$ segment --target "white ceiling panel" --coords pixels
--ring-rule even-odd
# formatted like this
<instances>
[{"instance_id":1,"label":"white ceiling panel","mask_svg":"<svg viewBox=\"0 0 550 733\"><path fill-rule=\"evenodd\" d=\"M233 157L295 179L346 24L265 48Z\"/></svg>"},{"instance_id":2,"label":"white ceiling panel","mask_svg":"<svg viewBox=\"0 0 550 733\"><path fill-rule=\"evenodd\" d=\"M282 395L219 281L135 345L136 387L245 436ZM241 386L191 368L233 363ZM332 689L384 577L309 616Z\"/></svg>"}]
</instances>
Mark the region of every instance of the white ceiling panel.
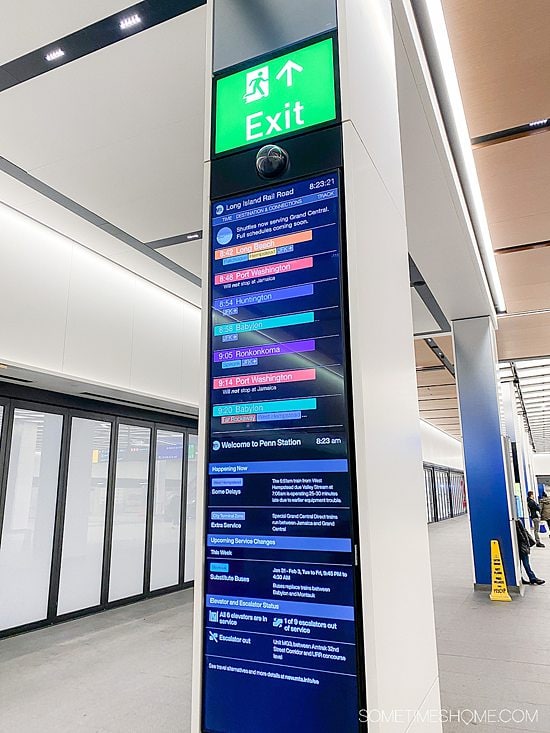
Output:
<instances>
[{"instance_id":1,"label":"white ceiling panel","mask_svg":"<svg viewBox=\"0 0 550 733\"><path fill-rule=\"evenodd\" d=\"M29 171L70 159L74 156L134 137L148 129L152 133L164 125L183 120L191 110L199 110L199 118L204 116L205 11L200 8L183 15L4 91L0 95L0 154ZM200 153L202 158L202 139Z\"/></svg>"},{"instance_id":2,"label":"white ceiling panel","mask_svg":"<svg viewBox=\"0 0 550 733\"><path fill-rule=\"evenodd\" d=\"M33 170L32 174L140 240L146 242L200 229L202 225L202 194L203 164L200 156L191 156L185 142L189 135L195 140L203 137L202 118L199 130L195 120L184 120L144 131L134 137L118 141L64 161Z\"/></svg>"},{"instance_id":3,"label":"white ceiling panel","mask_svg":"<svg viewBox=\"0 0 550 733\"><path fill-rule=\"evenodd\" d=\"M94 0L86 2L75 0L21 0L14 2L3 1L1 6L0 41L0 65L37 49L47 44L131 6L129 0Z\"/></svg>"},{"instance_id":4,"label":"white ceiling panel","mask_svg":"<svg viewBox=\"0 0 550 733\"><path fill-rule=\"evenodd\" d=\"M0 172L0 200L20 212L42 223L153 283L196 305L200 305L201 295L200 288L174 272L69 211L4 173Z\"/></svg>"},{"instance_id":5,"label":"white ceiling panel","mask_svg":"<svg viewBox=\"0 0 550 733\"><path fill-rule=\"evenodd\" d=\"M204 118L205 9L199 8L4 92L0 96L0 154L77 202L143 241L158 239L201 228Z\"/></svg>"},{"instance_id":6,"label":"white ceiling panel","mask_svg":"<svg viewBox=\"0 0 550 733\"><path fill-rule=\"evenodd\" d=\"M163 255L169 258L176 263L200 277L202 269L202 241L192 241L194 242L183 243L163 248L159 250Z\"/></svg>"}]
</instances>

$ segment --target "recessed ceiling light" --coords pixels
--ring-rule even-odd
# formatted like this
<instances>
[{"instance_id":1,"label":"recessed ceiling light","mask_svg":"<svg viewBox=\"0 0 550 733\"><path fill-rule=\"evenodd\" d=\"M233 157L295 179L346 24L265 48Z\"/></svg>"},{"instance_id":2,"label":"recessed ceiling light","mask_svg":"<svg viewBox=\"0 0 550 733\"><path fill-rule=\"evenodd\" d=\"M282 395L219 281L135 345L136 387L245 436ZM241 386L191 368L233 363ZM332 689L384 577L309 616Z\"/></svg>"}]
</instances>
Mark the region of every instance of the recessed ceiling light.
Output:
<instances>
[{"instance_id":1,"label":"recessed ceiling light","mask_svg":"<svg viewBox=\"0 0 550 733\"><path fill-rule=\"evenodd\" d=\"M133 14L124 18L120 22L120 29L125 30L140 24L142 21L141 17L137 14Z\"/></svg>"},{"instance_id":2,"label":"recessed ceiling light","mask_svg":"<svg viewBox=\"0 0 550 733\"><path fill-rule=\"evenodd\" d=\"M45 59L50 62L58 59L64 56L65 52L60 48L58 48L51 51L46 54Z\"/></svg>"}]
</instances>

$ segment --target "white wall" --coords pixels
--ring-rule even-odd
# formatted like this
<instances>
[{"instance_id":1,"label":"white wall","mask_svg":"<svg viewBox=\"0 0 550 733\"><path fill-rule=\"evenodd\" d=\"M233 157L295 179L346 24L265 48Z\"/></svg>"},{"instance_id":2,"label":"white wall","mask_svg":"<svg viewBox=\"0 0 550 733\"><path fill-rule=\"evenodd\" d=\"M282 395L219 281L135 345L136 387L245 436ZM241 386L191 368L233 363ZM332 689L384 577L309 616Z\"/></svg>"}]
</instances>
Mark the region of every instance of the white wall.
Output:
<instances>
[{"instance_id":1,"label":"white wall","mask_svg":"<svg viewBox=\"0 0 550 733\"><path fill-rule=\"evenodd\" d=\"M457 469L464 470L463 454L462 443L425 421L421 420L420 423L423 461L426 462Z\"/></svg>"},{"instance_id":2,"label":"white wall","mask_svg":"<svg viewBox=\"0 0 550 733\"><path fill-rule=\"evenodd\" d=\"M91 383L178 402L197 408L198 403L200 328L200 310L194 306L129 271L4 205L0 206L0 361Z\"/></svg>"},{"instance_id":3,"label":"white wall","mask_svg":"<svg viewBox=\"0 0 550 733\"><path fill-rule=\"evenodd\" d=\"M550 453L534 453L532 456L532 462L535 475L550 475Z\"/></svg>"}]
</instances>

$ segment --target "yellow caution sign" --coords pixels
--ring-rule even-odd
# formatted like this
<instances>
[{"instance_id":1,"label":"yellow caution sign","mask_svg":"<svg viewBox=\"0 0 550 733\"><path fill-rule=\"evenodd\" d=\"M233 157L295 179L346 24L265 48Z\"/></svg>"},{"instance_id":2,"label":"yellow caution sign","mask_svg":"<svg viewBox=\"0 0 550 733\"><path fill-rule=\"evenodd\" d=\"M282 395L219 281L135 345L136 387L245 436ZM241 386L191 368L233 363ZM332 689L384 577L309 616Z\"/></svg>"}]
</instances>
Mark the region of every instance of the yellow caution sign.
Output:
<instances>
[{"instance_id":1,"label":"yellow caution sign","mask_svg":"<svg viewBox=\"0 0 550 733\"><path fill-rule=\"evenodd\" d=\"M512 601L511 597L508 591L506 581L500 548L498 540L491 540L491 561L492 583L492 590L490 596L491 601Z\"/></svg>"}]
</instances>

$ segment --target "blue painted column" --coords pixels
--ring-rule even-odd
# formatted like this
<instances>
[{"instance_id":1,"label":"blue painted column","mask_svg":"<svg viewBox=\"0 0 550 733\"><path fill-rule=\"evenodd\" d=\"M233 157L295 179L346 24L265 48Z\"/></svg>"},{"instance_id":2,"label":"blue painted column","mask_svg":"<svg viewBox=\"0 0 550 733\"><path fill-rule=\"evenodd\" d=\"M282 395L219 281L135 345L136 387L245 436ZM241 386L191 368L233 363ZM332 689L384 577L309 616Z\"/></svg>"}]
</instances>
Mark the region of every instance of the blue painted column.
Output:
<instances>
[{"instance_id":1,"label":"blue painted column","mask_svg":"<svg viewBox=\"0 0 550 733\"><path fill-rule=\"evenodd\" d=\"M494 328L490 316L454 321L453 330L460 413L462 429L474 566L475 587L480 589L491 584L490 542L493 538L499 540L508 586L519 586L516 560L515 545L512 539L515 533L506 478L500 423L496 348Z\"/></svg>"}]
</instances>

